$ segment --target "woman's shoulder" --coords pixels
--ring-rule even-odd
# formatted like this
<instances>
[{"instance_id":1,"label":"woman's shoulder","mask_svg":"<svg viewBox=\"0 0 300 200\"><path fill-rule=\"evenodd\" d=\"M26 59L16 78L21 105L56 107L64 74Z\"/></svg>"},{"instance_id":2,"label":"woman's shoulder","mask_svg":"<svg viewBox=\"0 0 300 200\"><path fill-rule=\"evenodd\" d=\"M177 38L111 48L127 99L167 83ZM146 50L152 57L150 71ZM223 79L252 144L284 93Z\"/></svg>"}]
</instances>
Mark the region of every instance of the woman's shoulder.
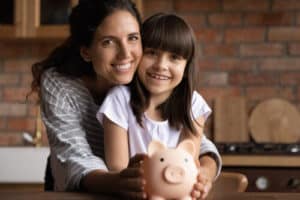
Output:
<instances>
[{"instance_id":1,"label":"woman's shoulder","mask_svg":"<svg viewBox=\"0 0 300 200\"><path fill-rule=\"evenodd\" d=\"M67 90L67 91L81 89L79 88L84 88L84 87L82 83L78 78L74 78L68 77L56 71L55 69L51 68L49 69L47 69L42 76L41 81L41 85L44 89Z\"/></svg>"}]
</instances>

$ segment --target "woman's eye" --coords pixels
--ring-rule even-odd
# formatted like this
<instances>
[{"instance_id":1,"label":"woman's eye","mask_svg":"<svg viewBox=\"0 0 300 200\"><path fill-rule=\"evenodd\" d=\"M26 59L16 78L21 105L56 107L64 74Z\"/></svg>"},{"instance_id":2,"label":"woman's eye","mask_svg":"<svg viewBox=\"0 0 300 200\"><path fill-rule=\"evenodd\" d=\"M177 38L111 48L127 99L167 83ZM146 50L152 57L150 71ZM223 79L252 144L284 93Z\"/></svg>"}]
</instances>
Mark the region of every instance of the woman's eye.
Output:
<instances>
[{"instance_id":1,"label":"woman's eye","mask_svg":"<svg viewBox=\"0 0 300 200\"><path fill-rule=\"evenodd\" d=\"M105 47L109 46L113 44L113 40L109 39L104 40L102 41L102 45Z\"/></svg>"},{"instance_id":2,"label":"woman's eye","mask_svg":"<svg viewBox=\"0 0 300 200\"><path fill-rule=\"evenodd\" d=\"M133 36L129 36L129 41L135 41L139 40L139 36L135 35L131 35Z\"/></svg>"}]
</instances>

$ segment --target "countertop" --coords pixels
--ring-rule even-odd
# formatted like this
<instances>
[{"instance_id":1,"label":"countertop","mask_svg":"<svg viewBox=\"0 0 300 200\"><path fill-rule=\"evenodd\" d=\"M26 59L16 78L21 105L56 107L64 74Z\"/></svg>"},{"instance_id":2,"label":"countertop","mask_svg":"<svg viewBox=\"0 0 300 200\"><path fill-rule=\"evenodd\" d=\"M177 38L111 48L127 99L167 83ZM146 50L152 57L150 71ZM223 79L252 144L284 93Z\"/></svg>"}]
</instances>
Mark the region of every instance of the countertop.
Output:
<instances>
[{"instance_id":1,"label":"countertop","mask_svg":"<svg viewBox=\"0 0 300 200\"><path fill-rule=\"evenodd\" d=\"M300 159L299 155L290 155L292 156L286 155L224 155L222 156L223 166L238 166L240 167L245 166L249 167L253 166L258 167L299 167L300 165Z\"/></svg>"},{"instance_id":2,"label":"countertop","mask_svg":"<svg viewBox=\"0 0 300 200\"><path fill-rule=\"evenodd\" d=\"M91 194L77 193L50 192L1 192L0 195L2 200L58 200L56 199L63 200L117 200L117 198L107 196ZM300 193L233 193L231 194L223 194L225 195L220 194L219 196L213 198L213 200L300 200ZM208 200L212 200L212 198L208 198Z\"/></svg>"}]
</instances>

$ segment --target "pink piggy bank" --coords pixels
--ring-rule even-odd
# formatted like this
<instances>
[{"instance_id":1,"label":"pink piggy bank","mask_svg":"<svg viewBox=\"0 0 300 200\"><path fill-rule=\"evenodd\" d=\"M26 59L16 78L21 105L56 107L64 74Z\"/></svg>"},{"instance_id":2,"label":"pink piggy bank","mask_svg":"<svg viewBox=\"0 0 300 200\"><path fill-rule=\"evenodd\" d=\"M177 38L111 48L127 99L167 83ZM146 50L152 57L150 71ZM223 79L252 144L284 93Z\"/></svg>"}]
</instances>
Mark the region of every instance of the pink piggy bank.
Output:
<instances>
[{"instance_id":1,"label":"pink piggy bank","mask_svg":"<svg viewBox=\"0 0 300 200\"><path fill-rule=\"evenodd\" d=\"M190 141L184 141L180 143L176 149L167 148L161 143L157 141L152 141L148 147L148 152L149 158L145 160L143 165L144 169L144 173L146 182L145 190L150 200L178 199L181 200L191 200L191 192L196 181L198 170L195 163L193 156L196 153L194 144Z\"/></svg>"}]
</instances>

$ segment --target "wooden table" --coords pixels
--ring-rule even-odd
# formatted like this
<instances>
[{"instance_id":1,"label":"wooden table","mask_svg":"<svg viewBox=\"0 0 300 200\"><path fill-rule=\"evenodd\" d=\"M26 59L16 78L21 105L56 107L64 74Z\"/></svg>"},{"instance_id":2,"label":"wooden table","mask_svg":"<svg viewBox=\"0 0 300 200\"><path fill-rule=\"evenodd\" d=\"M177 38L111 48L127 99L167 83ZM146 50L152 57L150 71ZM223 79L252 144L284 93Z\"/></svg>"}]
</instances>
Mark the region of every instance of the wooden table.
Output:
<instances>
[{"instance_id":1,"label":"wooden table","mask_svg":"<svg viewBox=\"0 0 300 200\"><path fill-rule=\"evenodd\" d=\"M117 200L117 198L107 196L91 194L79 193L74 193L52 192L0 192L0 199L3 200ZM208 200L300 200L300 193L236 193L232 194L220 195L216 197L212 198L208 198Z\"/></svg>"}]
</instances>

